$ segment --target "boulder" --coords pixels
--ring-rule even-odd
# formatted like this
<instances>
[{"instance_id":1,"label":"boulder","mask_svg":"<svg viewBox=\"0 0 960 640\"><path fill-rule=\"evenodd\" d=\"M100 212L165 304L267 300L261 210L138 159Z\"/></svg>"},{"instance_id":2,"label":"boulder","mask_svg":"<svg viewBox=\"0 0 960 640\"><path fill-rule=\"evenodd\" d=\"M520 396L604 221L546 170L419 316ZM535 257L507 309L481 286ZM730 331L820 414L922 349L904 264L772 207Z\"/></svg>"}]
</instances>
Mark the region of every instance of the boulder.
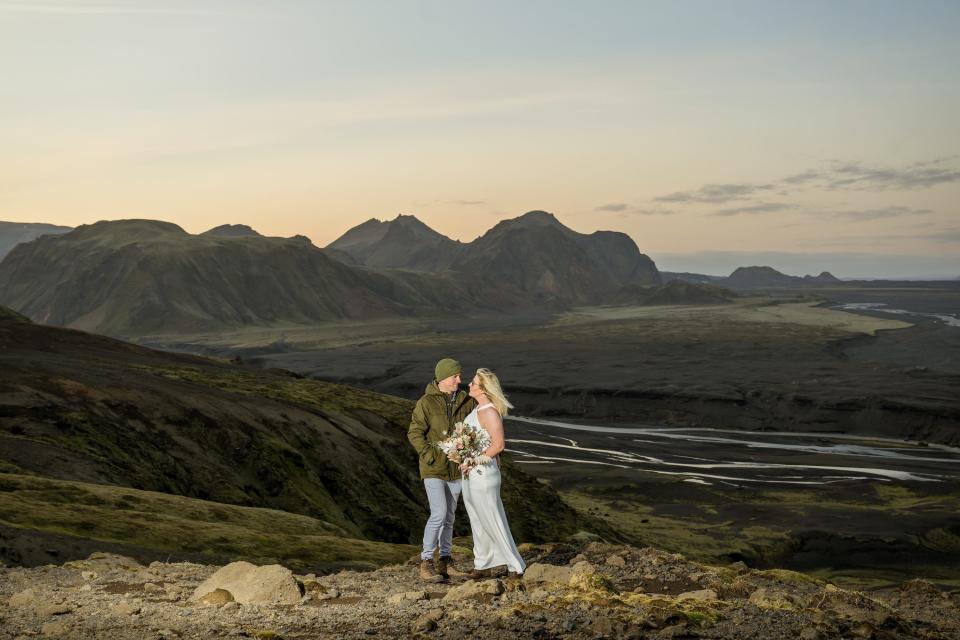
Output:
<instances>
[{"instance_id":1,"label":"boulder","mask_svg":"<svg viewBox=\"0 0 960 640\"><path fill-rule=\"evenodd\" d=\"M625 560L622 556L616 555L612 555L606 559L606 564L614 567L623 567L627 564Z\"/></svg>"},{"instance_id":2,"label":"boulder","mask_svg":"<svg viewBox=\"0 0 960 640\"><path fill-rule=\"evenodd\" d=\"M413 631L421 633L425 633L436 629L438 621L444 617L444 611L441 609L433 609L418 617L413 624Z\"/></svg>"},{"instance_id":3,"label":"boulder","mask_svg":"<svg viewBox=\"0 0 960 640\"><path fill-rule=\"evenodd\" d=\"M42 617L47 617L67 614L75 611L74 607L68 604L48 604L37 609L38 614Z\"/></svg>"},{"instance_id":4,"label":"boulder","mask_svg":"<svg viewBox=\"0 0 960 640\"><path fill-rule=\"evenodd\" d=\"M483 599L498 596L504 593L504 584L498 579L482 581L470 581L452 588L447 592L443 599L445 601L457 601L475 599Z\"/></svg>"},{"instance_id":5,"label":"boulder","mask_svg":"<svg viewBox=\"0 0 960 640\"><path fill-rule=\"evenodd\" d=\"M535 563L527 567L523 575L524 582L528 584L541 584L548 583L569 584L571 578L573 574L573 568L569 566L560 566L541 563Z\"/></svg>"},{"instance_id":6,"label":"boulder","mask_svg":"<svg viewBox=\"0 0 960 640\"><path fill-rule=\"evenodd\" d=\"M775 609L792 610L796 609L795 603L789 593L780 590L767 588L758 588L749 596L749 603L765 609Z\"/></svg>"},{"instance_id":7,"label":"boulder","mask_svg":"<svg viewBox=\"0 0 960 640\"><path fill-rule=\"evenodd\" d=\"M571 576L568 582L569 587L585 590L595 590L608 592L613 591L613 587L608 578L598 572L595 566L588 562L583 561L578 563L571 568Z\"/></svg>"},{"instance_id":8,"label":"boulder","mask_svg":"<svg viewBox=\"0 0 960 640\"><path fill-rule=\"evenodd\" d=\"M8 605L13 608L32 606L37 602L37 594L31 589L26 589L11 596L8 601Z\"/></svg>"},{"instance_id":9,"label":"boulder","mask_svg":"<svg viewBox=\"0 0 960 640\"><path fill-rule=\"evenodd\" d=\"M243 604L299 604L302 595L299 584L290 570L278 565L256 566L248 562L240 561L224 566L199 586L192 594L190 601L198 601L208 594L218 589L228 591L236 602Z\"/></svg>"},{"instance_id":10,"label":"boulder","mask_svg":"<svg viewBox=\"0 0 960 640\"><path fill-rule=\"evenodd\" d=\"M126 601L122 601L110 606L110 612L114 615L122 617L135 615L141 611L141 607Z\"/></svg>"},{"instance_id":11,"label":"boulder","mask_svg":"<svg viewBox=\"0 0 960 640\"><path fill-rule=\"evenodd\" d=\"M715 590L709 589L704 589L700 590L690 591L682 593L677 596L677 600L682 601L693 601L710 602L718 600L718 596Z\"/></svg>"},{"instance_id":12,"label":"boulder","mask_svg":"<svg viewBox=\"0 0 960 640\"><path fill-rule=\"evenodd\" d=\"M67 625L61 622L52 622L43 624L40 631L42 635L56 638L67 637L70 629Z\"/></svg>"},{"instance_id":13,"label":"boulder","mask_svg":"<svg viewBox=\"0 0 960 640\"><path fill-rule=\"evenodd\" d=\"M199 601L205 604L217 606L226 604L226 603L234 601L233 595L229 591L219 588L202 596Z\"/></svg>"}]
</instances>

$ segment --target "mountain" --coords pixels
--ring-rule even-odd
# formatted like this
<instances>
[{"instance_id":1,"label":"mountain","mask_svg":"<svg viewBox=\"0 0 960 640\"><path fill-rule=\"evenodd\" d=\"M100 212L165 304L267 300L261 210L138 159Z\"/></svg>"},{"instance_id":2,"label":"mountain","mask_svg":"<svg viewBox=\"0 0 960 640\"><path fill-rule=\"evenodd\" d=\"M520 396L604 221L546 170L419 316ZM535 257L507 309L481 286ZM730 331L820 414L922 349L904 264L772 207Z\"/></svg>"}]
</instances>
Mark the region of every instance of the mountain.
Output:
<instances>
[{"instance_id":1,"label":"mountain","mask_svg":"<svg viewBox=\"0 0 960 640\"><path fill-rule=\"evenodd\" d=\"M826 271L822 272L817 276L808 275L801 277L786 275L768 266L753 266L749 267L739 267L725 279L716 282L737 289L748 289L770 287L795 287L811 285L838 284L844 282Z\"/></svg>"},{"instance_id":2,"label":"mountain","mask_svg":"<svg viewBox=\"0 0 960 640\"><path fill-rule=\"evenodd\" d=\"M250 325L285 323L302 324L326 320L411 315L441 308L455 311L467 305L466 294L447 278L400 272L386 274L342 264L300 237L290 239L247 236L190 235L174 224L148 220L123 220L84 225L66 234L43 237L15 248L0 265L0 302L39 322L121 336L171 332L192 332Z\"/></svg>"},{"instance_id":3,"label":"mountain","mask_svg":"<svg viewBox=\"0 0 960 640\"><path fill-rule=\"evenodd\" d=\"M400 214L392 221L369 220L351 229L326 247L349 255L358 262L371 267L411 269L425 271L439 271L449 268L463 248L462 243L453 240L433 230L414 216Z\"/></svg>"},{"instance_id":4,"label":"mountain","mask_svg":"<svg viewBox=\"0 0 960 640\"><path fill-rule=\"evenodd\" d=\"M567 228L551 214L543 211L532 211L514 219L502 221L481 237L466 246L453 268L463 273L472 293L480 300L500 299L503 303L561 305L598 303L624 286L630 284L649 285L659 284L660 278L653 261L641 252L627 234L607 231L582 234Z\"/></svg>"},{"instance_id":5,"label":"mountain","mask_svg":"<svg viewBox=\"0 0 960 640\"><path fill-rule=\"evenodd\" d=\"M399 398L303 378L281 370L263 370L192 356L157 351L97 335L35 324L3 309L0 322L0 473L151 491L226 504L274 509L319 520L315 533L341 532L344 536L397 543L418 543L428 511L414 452L405 437L414 403ZM550 488L526 475L506 456L503 497L517 541L560 539L592 526ZM8 515L9 502L0 499L0 529L31 518L29 505L43 497L27 491L23 503ZM71 535L96 539L99 533L111 539L124 534L110 523L90 520L76 523ZM90 490L51 486L48 493L61 503ZM146 496L129 495L125 509L140 509ZM466 517L458 520L458 536L470 530ZM223 527L239 524L224 510ZM110 501L123 499L122 492L112 492ZM84 505L104 505L103 498ZM186 538L179 543L186 548L193 543Z\"/></svg>"},{"instance_id":6,"label":"mountain","mask_svg":"<svg viewBox=\"0 0 960 640\"><path fill-rule=\"evenodd\" d=\"M72 227L61 226L42 223L27 223L5 222L0 221L0 261L18 244L28 242L42 235L51 234L60 234L69 232Z\"/></svg>"},{"instance_id":7,"label":"mountain","mask_svg":"<svg viewBox=\"0 0 960 640\"><path fill-rule=\"evenodd\" d=\"M830 272L824 271L817 276L805 275L803 279L806 283L827 284L842 283L842 280L833 276Z\"/></svg>"},{"instance_id":8,"label":"mountain","mask_svg":"<svg viewBox=\"0 0 960 640\"><path fill-rule=\"evenodd\" d=\"M691 305L724 304L730 302L736 298L737 294L732 290L712 284L694 283L681 280L672 280L662 285L654 287L642 287L635 285L629 285L621 289L611 301L615 304L652 306L661 305Z\"/></svg>"},{"instance_id":9,"label":"mountain","mask_svg":"<svg viewBox=\"0 0 960 640\"><path fill-rule=\"evenodd\" d=\"M582 234L567 228L551 214L543 211L532 211L514 219L502 221L481 237L469 243L456 242L431 229L413 216L401 216L390 222L370 220L352 229L326 248L349 255L354 260L371 267L412 269L431 272L449 270L463 274L460 278L478 305L500 309L544 305L558 306L597 302L621 287L630 284L659 284L659 276L653 261L643 254L626 234L608 231Z\"/></svg>"},{"instance_id":10,"label":"mountain","mask_svg":"<svg viewBox=\"0 0 960 640\"><path fill-rule=\"evenodd\" d=\"M199 235L225 237L262 237L262 235L247 225L239 224L225 224L213 228Z\"/></svg>"},{"instance_id":11,"label":"mountain","mask_svg":"<svg viewBox=\"0 0 960 640\"><path fill-rule=\"evenodd\" d=\"M802 279L784 274L768 266L751 266L749 267L739 267L728 276L724 283L729 286L742 289L761 287L789 286L799 284Z\"/></svg>"},{"instance_id":12,"label":"mountain","mask_svg":"<svg viewBox=\"0 0 960 640\"><path fill-rule=\"evenodd\" d=\"M680 280L688 282L709 284L724 280L724 276L715 276L703 274L687 272L674 272L660 271L661 278L664 282L668 282L672 280Z\"/></svg>"}]
</instances>

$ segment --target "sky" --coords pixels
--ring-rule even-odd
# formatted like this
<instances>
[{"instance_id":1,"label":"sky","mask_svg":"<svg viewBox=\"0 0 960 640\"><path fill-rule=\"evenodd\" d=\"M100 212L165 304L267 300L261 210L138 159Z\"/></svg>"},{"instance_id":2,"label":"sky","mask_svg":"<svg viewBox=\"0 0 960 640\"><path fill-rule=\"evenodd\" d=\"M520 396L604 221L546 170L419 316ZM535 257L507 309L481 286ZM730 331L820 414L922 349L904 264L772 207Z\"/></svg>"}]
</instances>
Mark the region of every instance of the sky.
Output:
<instances>
[{"instance_id":1,"label":"sky","mask_svg":"<svg viewBox=\"0 0 960 640\"><path fill-rule=\"evenodd\" d=\"M77 225L106 219L149 218L168 220L195 234L223 223L245 223L270 236L307 235L320 247L367 219L412 214L451 238L470 242L499 221L535 209L548 210L576 231L623 230L664 270L727 273L740 264L788 265L792 272L830 270L840 277L960 275L960 1L617 1L405 2L265 0L0 0L0 220Z\"/></svg>"}]
</instances>

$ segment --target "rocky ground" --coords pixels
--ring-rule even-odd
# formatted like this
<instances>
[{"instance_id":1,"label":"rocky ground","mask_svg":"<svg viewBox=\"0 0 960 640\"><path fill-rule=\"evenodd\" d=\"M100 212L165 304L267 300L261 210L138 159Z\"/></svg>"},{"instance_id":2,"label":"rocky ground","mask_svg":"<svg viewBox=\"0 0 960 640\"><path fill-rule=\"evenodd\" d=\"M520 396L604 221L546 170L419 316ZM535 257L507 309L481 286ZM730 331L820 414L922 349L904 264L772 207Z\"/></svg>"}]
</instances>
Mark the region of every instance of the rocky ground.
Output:
<instances>
[{"instance_id":1,"label":"rocky ground","mask_svg":"<svg viewBox=\"0 0 960 640\"><path fill-rule=\"evenodd\" d=\"M417 578L416 560L367 572L346 571L324 576L294 575L279 565L260 567L238 562L223 568L198 564L153 562L148 567L126 557L96 552L86 560L33 568L0 568L0 638L327 638L408 637L464 638L480 636L488 638L755 638L759 640L854 638L960 638L960 592L944 592L923 581L910 581L897 588L868 594L847 590L789 571L750 569L740 563L726 567L705 566L656 549L594 543L529 545L520 547L529 567L521 580L504 576L476 582L457 577L446 583L424 584ZM454 556L463 569L470 562L466 556Z\"/></svg>"}]
</instances>

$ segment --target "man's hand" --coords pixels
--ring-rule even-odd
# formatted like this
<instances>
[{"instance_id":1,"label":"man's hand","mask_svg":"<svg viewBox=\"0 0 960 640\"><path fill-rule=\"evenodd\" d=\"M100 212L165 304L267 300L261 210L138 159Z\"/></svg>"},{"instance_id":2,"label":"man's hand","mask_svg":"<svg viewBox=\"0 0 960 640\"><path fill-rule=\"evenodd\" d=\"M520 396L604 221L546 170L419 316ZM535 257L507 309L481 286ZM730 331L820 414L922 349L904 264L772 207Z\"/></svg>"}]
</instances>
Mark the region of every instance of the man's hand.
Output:
<instances>
[{"instance_id":1,"label":"man's hand","mask_svg":"<svg viewBox=\"0 0 960 640\"><path fill-rule=\"evenodd\" d=\"M462 462L461 461L460 456L455 452L450 452L452 453L448 454L448 459L453 462L458 463Z\"/></svg>"}]
</instances>

